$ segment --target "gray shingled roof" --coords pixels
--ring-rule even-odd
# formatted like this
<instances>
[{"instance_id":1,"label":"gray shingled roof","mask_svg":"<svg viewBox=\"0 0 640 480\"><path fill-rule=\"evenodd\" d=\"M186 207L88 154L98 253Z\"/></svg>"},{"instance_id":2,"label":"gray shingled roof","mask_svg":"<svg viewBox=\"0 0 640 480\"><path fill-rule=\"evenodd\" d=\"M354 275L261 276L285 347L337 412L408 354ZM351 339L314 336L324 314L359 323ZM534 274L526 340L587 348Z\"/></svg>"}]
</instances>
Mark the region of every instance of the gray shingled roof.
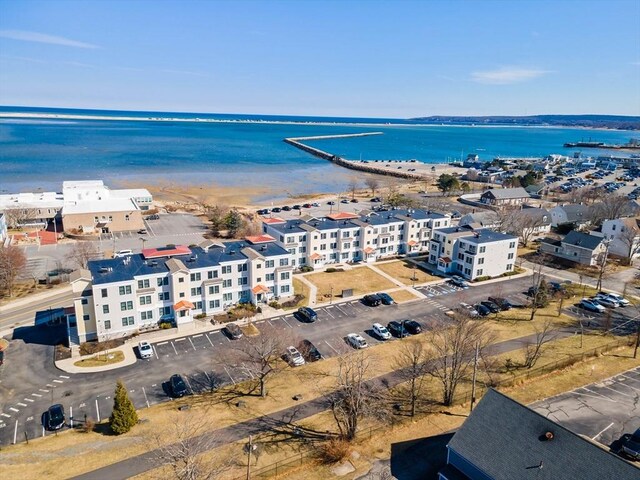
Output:
<instances>
[{"instance_id":1,"label":"gray shingled roof","mask_svg":"<svg viewBox=\"0 0 640 480\"><path fill-rule=\"evenodd\" d=\"M590 221L592 214L592 210L590 206L579 204L569 204L560 207L564 210L567 217L567 223L580 223Z\"/></svg>"},{"instance_id":2,"label":"gray shingled roof","mask_svg":"<svg viewBox=\"0 0 640 480\"><path fill-rule=\"evenodd\" d=\"M526 198L530 198L529 194L524 188L520 187L515 188L493 189L488 190L482 194L483 196L490 193L494 198L499 199L511 199Z\"/></svg>"},{"instance_id":3,"label":"gray shingled roof","mask_svg":"<svg viewBox=\"0 0 640 480\"><path fill-rule=\"evenodd\" d=\"M574 230L568 233L566 237L562 241L562 243L591 250L594 250L604 239L603 237L595 236L580 232Z\"/></svg>"},{"instance_id":4,"label":"gray shingled roof","mask_svg":"<svg viewBox=\"0 0 640 480\"><path fill-rule=\"evenodd\" d=\"M496 391L491 389L485 395L452 439L448 446L494 480L569 480L584 479L613 480L639 480L640 472L636 467L523 405ZM547 431L553 433L553 439L545 441L544 436Z\"/></svg>"}]
</instances>

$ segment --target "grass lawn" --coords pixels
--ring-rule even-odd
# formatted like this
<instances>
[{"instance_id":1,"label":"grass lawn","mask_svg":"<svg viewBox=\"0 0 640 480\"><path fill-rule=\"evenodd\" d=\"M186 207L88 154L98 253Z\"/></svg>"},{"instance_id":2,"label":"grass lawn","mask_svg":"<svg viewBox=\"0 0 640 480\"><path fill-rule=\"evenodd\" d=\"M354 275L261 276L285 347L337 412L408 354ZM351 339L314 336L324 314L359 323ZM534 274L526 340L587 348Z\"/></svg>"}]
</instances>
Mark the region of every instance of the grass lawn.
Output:
<instances>
[{"instance_id":1,"label":"grass lawn","mask_svg":"<svg viewBox=\"0 0 640 480\"><path fill-rule=\"evenodd\" d=\"M296 309L300 307L309 305L310 298L310 294L309 287L303 282L295 276L293 278L294 295L302 295L303 297L295 306L291 307L285 308L285 310Z\"/></svg>"},{"instance_id":2,"label":"grass lawn","mask_svg":"<svg viewBox=\"0 0 640 480\"><path fill-rule=\"evenodd\" d=\"M93 367L104 366L113 364L118 363L124 360L124 355L122 351L119 350L101 354L75 362L74 365L80 367Z\"/></svg>"},{"instance_id":3,"label":"grass lawn","mask_svg":"<svg viewBox=\"0 0 640 480\"><path fill-rule=\"evenodd\" d=\"M41 293L47 290L51 290L69 284L51 285L45 285L35 284L32 280L27 282L22 282L14 284L13 294L11 297L7 296L2 296L2 292L0 292L0 306L1 306L22 298L28 297L29 295Z\"/></svg>"},{"instance_id":4,"label":"grass lawn","mask_svg":"<svg viewBox=\"0 0 640 480\"><path fill-rule=\"evenodd\" d=\"M411 285L414 283L413 279L415 273L415 284L420 284L440 279L423 271L419 268L414 268L414 264L405 260L398 260L386 263L375 264L375 267L402 282L406 285Z\"/></svg>"},{"instance_id":5,"label":"grass lawn","mask_svg":"<svg viewBox=\"0 0 640 480\"><path fill-rule=\"evenodd\" d=\"M394 299L395 303L401 303L418 299L418 297L410 292L405 290L399 290L388 294Z\"/></svg>"},{"instance_id":6,"label":"grass lawn","mask_svg":"<svg viewBox=\"0 0 640 480\"><path fill-rule=\"evenodd\" d=\"M340 272L326 273L328 272L320 272L307 275L304 277L318 287L318 302L324 297L329 299L332 291L334 298L341 297L342 290L349 289L353 289L353 294L357 296L372 292L376 292L391 289L396 286L390 281L372 270L366 266L362 266Z\"/></svg>"}]
</instances>

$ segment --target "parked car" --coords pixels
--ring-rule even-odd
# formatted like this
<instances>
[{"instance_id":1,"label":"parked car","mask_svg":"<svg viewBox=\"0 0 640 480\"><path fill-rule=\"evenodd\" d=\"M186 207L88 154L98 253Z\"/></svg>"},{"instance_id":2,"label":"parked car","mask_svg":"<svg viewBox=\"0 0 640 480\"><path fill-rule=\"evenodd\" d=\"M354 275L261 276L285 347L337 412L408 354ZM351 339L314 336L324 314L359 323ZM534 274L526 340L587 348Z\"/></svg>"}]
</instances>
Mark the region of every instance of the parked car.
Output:
<instances>
[{"instance_id":1,"label":"parked car","mask_svg":"<svg viewBox=\"0 0 640 480\"><path fill-rule=\"evenodd\" d=\"M534 286L530 286L532 287L529 287L526 293L526 295L530 297L534 297L537 294L538 288Z\"/></svg>"},{"instance_id":2,"label":"parked car","mask_svg":"<svg viewBox=\"0 0 640 480\"><path fill-rule=\"evenodd\" d=\"M594 312L601 313L605 311L604 307L598 303L590 299L586 298L585 298L580 301L579 305L583 308Z\"/></svg>"},{"instance_id":3,"label":"parked car","mask_svg":"<svg viewBox=\"0 0 640 480\"><path fill-rule=\"evenodd\" d=\"M490 301L482 301L480 303L489 309L491 313L499 313L501 310L499 306L494 303Z\"/></svg>"},{"instance_id":4,"label":"parked car","mask_svg":"<svg viewBox=\"0 0 640 480\"><path fill-rule=\"evenodd\" d=\"M488 315L492 312L485 305L481 304L476 304L472 307L478 312L479 315L483 317Z\"/></svg>"},{"instance_id":5,"label":"parked car","mask_svg":"<svg viewBox=\"0 0 640 480\"><path fill-rule=\"evenodd\" d=\"M290 211L293 209L290 206L286 205L282 207L282 210L285 211Z\"/></svg>"},{"instance_id":6,"label":"parked car","mask_svg":"<svg viewBox=\"0 0 640 480\"><path fill-rule=\"evenodd\" d=\"M414 320L408 320L404 322L404 326L408 333L413 334L413 335L418 334L422 332L422 325L418 322Z\"/></svg>"},{"instance_id":7,"label":"parked car","mask_svg":"<svg viewBox=\"0 0 640 480\"><path fill-rule=\"evenodd\" d=\"M479 312L476 310L470 305L466 303L462 302L459 306L459 310L463 311L461 312L471 317L475 317L479 316Z\"/></svg>"},{"instance_id":8,"label":"parked car","mask_svg":"<svg viewBox=\"0 0 640 480\"><path fill-rule=\"evenodd\" d=\"M317 314L312 308L308 307L300 307L297 312L299 318L304 321L311 323L315 322L317 319Z\"/></svg>"},{"instance_id":9,"label":"parked car","mask_svg":"<svg viewBox=\"0 0 640 480\"><path fill-rule=\"evenodd\" d=\"M449 280L450 283L461 288L468 288L469 286L464 280L461 276L453 275Z\"/></svg>"},{"instance_id":10,"label":"parked car","mask_svg":"<svg viewBox=\"0 0 640 480\"><path fill-rule=\"evenodd\" d=\"M133 254L132 250L128 249L123 249L125 250L119 250L114 252L113 254L113 258L119 258L131 255Z\"/></svg>"},{"instance_id":11,"label":"parked car","mask_svg":"<svg viewBox=\"0 0 640 480\"><path fill-rule=\"evenodd\" d=\"M286 350L286 357L288 362L293 366L301 366L305 364L305 360L300 352L293 346L289 346Z\"/></svg>"},{"instance_id":12,"label":"parked car","mask_svg":"<svg viewBox=\"0 0 640 480\"><path fill-rule=\"evenodd\" d=\"M148 230L144 228L139 230L138 229L138 234L145 235L149 232L146 231Z\"/></svg>"},{"instance_id":13,"label":"parked car","mask_svg":"<svg viewBox=\"0 0 640 480\"><path fill-rule=\"evenodd\" d=\"M337 203L334 201L329 201L328 200L327 205L334 205Z\"/></svg>"},{"instance_id":14,"label":"parked car","mask_svg":"<svg viewBox=\"0 0 640 480\"><path fill-rule=\"evenodd\" d=\"M312 207L312 204L308 203L306 203L302 205L302 207L307 209Z\"/></svg>"},{"instance_id":15,"label":"parked car","mask_svg":"<svg viewBox=\"0 0 640 480\"><path fill-rule=\"evenodd\" d=\"M380 203L382 201L380 197L374 197L372 198L371 198L370 202L375 203Z\"/></svg>"},{"instance_id":16,"label":"parked car","mask_svg":"<svg viewBox=\"0 0 640 480\"><path fill-rule=\"evenodd\" d=\"M313 207L320 207L320 204L317 202L315 202L311 204Z\"/></svg>"},{"instance_id":17,"label":"parked car","mask_svg":"<svg viewBox=\"0 0 640 480\"><path fill-rule=\"evenodd\" d=\"M508 300L504 298L498 297L489 297L488 300L493 303L497 305L503 311L509 310L515 306Z\"/></svg>"},{"instance_id":18,"label":"parked car","mask_svg":"<svg viewBox=\"0 0 640 480\"><path fill-rule=\"evenodd\" d=\"M595 296L597 297L601 295L603 295L618 303L619 306L624 307L628 306L631 303L621 295L614 293L610 293L600 292Z\"/></svg>"},{"instance_id":19,"label":"parked car","mask_svg":"<svg viewBox=\"0 0 640 480\"><path fill-rule=\"evenodd\" d=\"M617 302L607 296L603 296L597 295L596 296L591 298L591 300L596 302L604 307L612 308L616 308L619 306Z\"/></svg>"},{"instance_id":20,"label":"parked car","mask_svg":"<svg viewBox=\"0 0 640 480\"><path fill-rule=\"evenodd\" d=\"M366 305L370 306L375 307L379 306L382 302L382 301L379 295L375 294L369 294L371 295L366 295L363 297L363 301Z\"/></svg>"},{"instance_id":21,"label":"parked car","mask_svg":"<svg viewBox=\"0 0 640 480\"><path fill-rule=\"evenodd\" d=\"M558 282L548 282L548 285L552 293L558 292L562 292L562 293L566 292L566 287L562 284Z\"/></svg>"},{"instance_id":22,"label":"parked car","mask_svg":"<svg viewBox=\"0 0 640 480\"><path fill-rule=\"evenodd\" d=\"M61 429L65 424L66 419L65 418L64 407L60 404L56 404L51 406L43 415L43 426L49 431L53 431Z\"/></svg>"},{"instance_id":23,"label":"parked car","mask_svg":"<svg viewBox=\"0 0 640 480\"><path fill-rule=\"evenodd\" d=\"M372 326L372 330L375 335L382 340L387 340L392 338L391 333L384 326L379 323L374 323Z\"/></svg>"},{"instance_id":24,"label":"parked car","mask_svg":"<svg viewBox=\"0 0 640 480\"><path fill-rule=\"evenodd\" d=\"M291 208L294 210L301 210L302 206L298 204L295 205Z\"/></svg>"},{"instance_id":25,"label":"parked car","mask_svg":"<svg viewBox=\"0 0 640 480\"><path fill-rule=\"evenodd\" d=\"M359 200L357 198L353 198L349 201L352 203L359 203Z\"/></svg>"},{"instance_id":26,"label":"parked car","mask_svg":"<svg viewBox=\"0 0 640 480\"><path fill-rule=\"evenodd\" d=\"M628 434L623 436L621 451L624 455L634 460L640 460L640 427L634 433L630 435Z\"/></svg>"},{"instance_id":27,"label":"parked car","mask_svg":"<svg viewBox=\"0 0 640 480\"><path fill-rule=\"evenodd\" d=\"M141 341L138 345L138 349L140 357L143 359L149 358L153 357L153 350L151 345L146 341Z\"/></svg>"},{"instance_id":28,"label":"parked car","mask_svg":"<svg viewBox=\"0 0 640 480\"><path fill-rule=\"evenodd\" d=\"M366 348L369 346L368 345L365 339L360 335L356 333L351 333L347 335L347 341L353 348L360 349Z\"/></svg>"},{"instance_id":29,"label":"parked car","mask_svg":"<svg viewBox=\"0 0 640 480\"><path fill-rule=\"evenodd\" d=\"M312 362L317 361L323 358L323 356L312 342L304 338L299 344L298 349L304 357L306 361Z\"/></svg>"},{"instance_id":30,"label":"parked car","mask_svg":"<svg viewBox=\"0 0 640 480\"><path fill-rule=\"evenodd\" d=\"M175 374L170 377L169 383L169 387L171 396L175 398L179 398L189 394L189 391L186 384L184 380L180 374Z\"/></svg>"},{"instance_id":31,"label":"parked car","mask_svg":"<svg viewBox=\"0 0 640 480\"><path fill-rule=\"evenodd\" d=\"M399 338L404 338L410 335L407 330L403 324L405 322L392 321L388 323L387 328L392 335Z\"/></svg>"},{"instance_id":32,"label":"parked car","mask_svg":"<svg viewBox=\"0 0 640 480\"><path fill-rule=\"evenodd\" d=\"M349 200L345 199L341 199L340 202L340 203L347 204L349 203Z\"/></svg>"},{"instance_id":33,"label":"parked car","mask_svg":"<svg viewBox=\"0 0 640 480\"><path fill-rule=\"evenodd\" d=\"M226 335L230 338L234 340L240 339L243 335L243 333L239 326L233 323L228 323L224 328Z\"/></svg>"},{"instance_id":34,"label":"parked car","mask_svg":"<svg viewBox=\"0 0 640 480\"><path fill-rule=\"evenodd\" d=\"M283 210L279 207L276 207L272 209L271 212L275 213L279 213Z\"/></svg>"},{"instance_id":35,"label":"parked car","mask_svg":"<svg viewBox=\"0 0 640 480\"><path fill-rule=\"evenodd\" d=\"M381 302L385 305L390 305L396 303L393 299L389 294L385 293L377 293L376 295L380 298Z\"/></svg>"}]
</instances>

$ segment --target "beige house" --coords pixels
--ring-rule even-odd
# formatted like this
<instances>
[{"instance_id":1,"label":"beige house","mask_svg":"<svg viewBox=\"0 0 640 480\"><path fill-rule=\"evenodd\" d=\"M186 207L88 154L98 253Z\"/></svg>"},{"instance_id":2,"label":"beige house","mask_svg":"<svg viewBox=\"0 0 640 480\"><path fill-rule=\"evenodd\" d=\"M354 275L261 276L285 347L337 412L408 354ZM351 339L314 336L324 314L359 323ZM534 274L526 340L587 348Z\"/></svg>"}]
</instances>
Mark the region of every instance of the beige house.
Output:
<instances>
[{"instance_id":1,"label":"beige house","mask_svg":"<svg viewBox=\"0 0 640 480\"><path fill-rule=\"evenodd\" d=\"M144 228L142 212L132 199L123 199L96 200L65 204L62 211L63 223L65 232L86 233L106 233L128 231L136 231Z\"/></svg>"}]
</instances>

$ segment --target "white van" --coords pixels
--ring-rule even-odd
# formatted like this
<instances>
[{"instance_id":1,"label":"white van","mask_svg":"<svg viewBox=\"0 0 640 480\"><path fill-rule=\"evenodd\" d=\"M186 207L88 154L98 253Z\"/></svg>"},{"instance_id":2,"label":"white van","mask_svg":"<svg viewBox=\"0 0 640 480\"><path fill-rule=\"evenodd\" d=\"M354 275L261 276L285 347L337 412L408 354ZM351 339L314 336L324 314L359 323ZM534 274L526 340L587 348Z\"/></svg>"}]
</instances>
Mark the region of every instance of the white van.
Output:
<instances>
[{"instance_id":1,"label":"white van","mask_svg":"<svg viewBox=\"0 0 640 480\"><path fill-rule=\"evenodd\" d=\"M113 254L113 258L118 258L126 256L131 255L133 254L132 250L128 249L124 249L124 250L115 251Z\"/></svg>"}]
</instances>

